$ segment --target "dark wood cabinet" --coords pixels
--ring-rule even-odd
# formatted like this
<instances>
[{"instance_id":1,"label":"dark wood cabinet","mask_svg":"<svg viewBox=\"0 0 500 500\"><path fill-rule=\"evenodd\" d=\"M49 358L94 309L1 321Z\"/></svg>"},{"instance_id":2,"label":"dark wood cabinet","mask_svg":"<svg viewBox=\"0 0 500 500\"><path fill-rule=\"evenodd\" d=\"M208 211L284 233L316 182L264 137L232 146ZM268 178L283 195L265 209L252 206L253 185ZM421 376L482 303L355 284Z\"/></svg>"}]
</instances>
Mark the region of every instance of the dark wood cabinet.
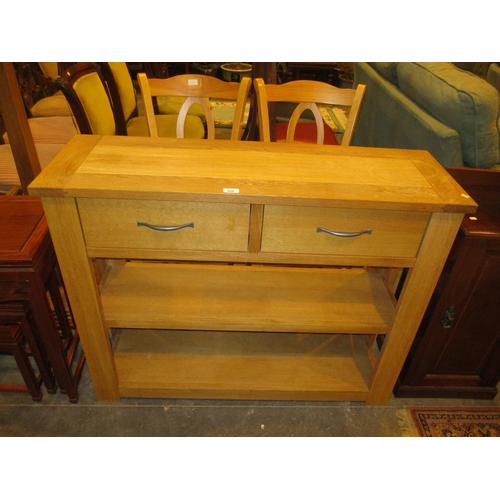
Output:
<instances>
[{"instance_id":1,"label":"dark wood cabinet","mask_svg":"<svg viewBox=\"0 0 500 500\"><path fill-rule=\"evenodd\" d=\"M497 393L496 385L500 379L500 171L490 171L450 167L449 172L480 206L474 217L466 215L403 369L394 392L397 397L437 397L493 399Z\"/></svg>"}]
</instances>

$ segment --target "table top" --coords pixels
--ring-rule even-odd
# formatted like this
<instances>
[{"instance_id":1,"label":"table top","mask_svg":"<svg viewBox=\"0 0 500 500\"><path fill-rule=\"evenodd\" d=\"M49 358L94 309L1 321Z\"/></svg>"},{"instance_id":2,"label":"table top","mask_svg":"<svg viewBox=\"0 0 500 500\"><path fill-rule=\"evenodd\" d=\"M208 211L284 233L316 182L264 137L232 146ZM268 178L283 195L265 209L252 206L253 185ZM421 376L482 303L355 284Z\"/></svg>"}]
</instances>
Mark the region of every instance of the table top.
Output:
<instances>
[{"instance_id":1,"label":"table top","mask_svg":"<svg viewBox=\"0 0 500 500\"><path fill-rule=\"evenodd\" d=\"M40 199L32 196L2 196L0 200L0 266L23 265L30 265L43 239L48 233L48 229Z\"/></svg>"},{"instance_id":2,"label":"table top","mask_svg":"<svg viewBox=\"0 0 500 500\"><path fill-rule=\"evenodd\" d=\"M336 207L349 207L438 212L474 213L477 207L475 202L428 152L424 151L300 144L272 143L245 141L220 141L135 137L78 135L74 138L42 172L29 187L30 194L43 197L90 197L271 204Z\"/></svg>"}]
</instances>

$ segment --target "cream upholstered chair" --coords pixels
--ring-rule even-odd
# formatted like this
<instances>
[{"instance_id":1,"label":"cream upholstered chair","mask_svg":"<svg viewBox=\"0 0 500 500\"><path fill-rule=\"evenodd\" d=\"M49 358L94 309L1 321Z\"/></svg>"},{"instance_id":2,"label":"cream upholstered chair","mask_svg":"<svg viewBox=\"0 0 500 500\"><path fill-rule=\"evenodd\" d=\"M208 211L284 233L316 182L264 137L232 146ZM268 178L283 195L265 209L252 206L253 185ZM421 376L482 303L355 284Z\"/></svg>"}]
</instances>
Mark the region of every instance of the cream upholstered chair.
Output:
<instances>
[{"instance_id":1,"label":"cream upholstered chair","mask_svg":"<svg viewBox=\"0 0 500 500\"><path fill-rule=\"evenodd\" d=\"M208 139L215 139L215 125L208 99L213 98L237 101L236 104L231 133L231 140L240 140L242 135L245 109L251 84L251 79L247 77L243 78L240 83L232 82L226 82L207 75L179 75L166 79L148 78L145 73L139 73L137 76L142 96L151 137L158 137L158 131L156 125L153 103L153 97L162 97L169 96L186 98L179 111L177 122L177 137L185 137L184 129L185 123L189 117L188 112L191 106L198 105L202 108L205 115Z\"/></svg>"},{"instance_id":2,"label":"cream upholstered chair","mask_svg":"<svg viewBox=\"0 0 500 500\"><path fill-rule=\"evenodd\" d=\"M71 116L71 110L65 97L59 89L51 96L44 97L35 103L29 110L31 118L61 116ZM38 66L43 74L43 77L45 81L49 82L55 86L55 82L59 76L58 66L58 62L37 62Z\"/></svg>"},{"instance_id":3,"label":"cream upholstered chair","mask_svg":"<svg viewBox=\"0 0 500 500\"><path fill-rule=\"evenodd\" d=\"M346 146L350 145L354 129L365 90L365 85L360 85L355 89L338 88L323 82L307 80L299 80L279 85L275 84L265 84L262 78L256 78L254 82L258 107L258 121L261 141L271 141L268 103L275 102L297 103L288 124L277 124L277 136L286 137L285 142L300 141L300 134L309 135L310 125L316 129L316 143L321 144L325 143L325 131L333 136L333 132L325 124L318 108L317 103L330 105L350 107L341 145ZM315 124L301 124L299 120L305 110L310 110L314 116ZM282 129L286 129L286 134L280 133ZM296 139L296 131L299 132Z\"/></svg>"},{"instance_id":4,"label":"cream upholstered chair","mask_svg":"<svg viewBox=\"0 0 500 500\"><path fill-rule=\"evenodd\" d=\"M103 62L94 64L98 67L106 86L112 103L117 132L120 135L149 136L149 131L146 116L138 116L138 105L134 86L126 63L120 62ZM177 111L171 114L159 114L156 119L159 136L164 137L176 137ZM201 118L192 113L186 120L186 137L193 138L203 138L205 134L205 129Z\"/></svg>"},{"instance_id":5,"label":"cream upholstered chair","mask_svg":"<svg viewBox=\"0 0 500 500\"><path fill-rule=\"evenodd\" d=\"M78 132L74 119L69 113L65 116L54 115L46 116L42 116L31 118L25 102L23 106L18 106L18 112L26 111L26 119L29 126L32 138L41 169L45 167ZM6 131L2 137L4 144L0 144L0 194L22 192L20 176L8 134ZM68 109L68 104L64 96L61 95L65 102ZM14 144L19 144L19 138L18 141L13 141ZM19 97L22 103L21 93L20 92Z\"/></svg>"},{"instance_id":6,"label":"cream upholstered chair","mask_svg":"<svg viewBox=\"0 0 500 500\"><path fill-rule=\"evenodd\" d=\"M76 126L66 99L63 94L43 98L29 109L26 108L29 127L35 144L65 144L78 133ZM2 137L4 144L9 144L10 142L7 132ZM44 63L38 63L39 66ZM58 63L50 63L54 65Z\"/></svg>"}]
</instances>

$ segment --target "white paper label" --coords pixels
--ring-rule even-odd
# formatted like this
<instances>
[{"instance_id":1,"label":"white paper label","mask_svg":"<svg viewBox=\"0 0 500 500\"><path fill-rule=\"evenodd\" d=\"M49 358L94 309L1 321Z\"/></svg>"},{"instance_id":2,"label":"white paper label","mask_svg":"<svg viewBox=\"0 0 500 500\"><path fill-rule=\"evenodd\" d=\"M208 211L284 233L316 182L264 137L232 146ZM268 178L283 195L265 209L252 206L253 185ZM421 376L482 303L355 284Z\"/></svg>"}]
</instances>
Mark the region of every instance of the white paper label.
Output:
<instances>
[{"instance_id":1,"label":"white paper label","mask_svg":"<svg viewBox=\"0 0 500 500\"><path fill-rule=\"evenodd\" d=\"M235 194L239 193L239 188L223 188L223 193L230 193Z\"/></svg>"}]
</instances>

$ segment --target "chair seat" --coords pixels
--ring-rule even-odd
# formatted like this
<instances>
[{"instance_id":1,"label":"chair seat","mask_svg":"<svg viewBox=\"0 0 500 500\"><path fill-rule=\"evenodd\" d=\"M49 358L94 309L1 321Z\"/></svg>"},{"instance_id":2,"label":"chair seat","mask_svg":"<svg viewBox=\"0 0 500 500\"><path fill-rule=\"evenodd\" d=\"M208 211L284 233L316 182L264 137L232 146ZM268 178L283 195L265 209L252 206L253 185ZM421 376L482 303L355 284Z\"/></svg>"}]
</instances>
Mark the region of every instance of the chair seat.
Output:
<instances>
[{"instance_id":1,"label":"chair seat","mask_svg":"<svg viewBox=\"0 0 500 500\"><path fill-rule=\"evenodd\" d=\"M156 119L158 130L158 135L162 137L176 138L177 115L157 115ZM205 128L200 118L193 115L189 115L186 117L185 128L185 137L188 138L203 139L205 136ZM131 119L127 124L127 132L129 136L139 136L150 137L146 116L140 116Z\"/></svg>"},{"instance_id":2,"label":"chair seat","mask_svg":"<svg viewBox=\"0 0 500 500\"><path fill-rule=\"evenodd\" d=\"M303 122L305 123L298 123L295 132L295 141L300 142L316 144L317 138L317 130L315 122L309 123ZM286 137L288 125L287 123L276 123L276 142L286 142ZM333 132L330 127L324 124L324 144L329 145L339 145L339 144Z\"/></svg>"},{"instance_id":3,"label":"chair seat","mask_svg":"<svg viewBox=\"0 0 500 500\"><path fill-rule=\"evenodd\" d=\"M43 98L33 105L30 111L32 118L42 117L65 116L71 116L71 111L68 102L63 94L60 91L52 96Z\"/></svg>"},{"instance_id":4,"label":"chair seat","mask_svg":"<svg viewBox=\"0 0 500 500\"><path fill-rule=\"evenodd\" d=\"M52 117L46 117L32 118L28 120L31 131L33 137L33 141L37 144L67 144L78 132L73 120L73 116L54 116ZM10 144L7 132L4 135L4 140L6 144Z\"/></svg>"},{"instance_id":5,"label":"chair seat","mask_svg":"<svg viewBox=\"0 0 500 500\"><path fill-rule=\"evenodd\" d=\"M10 145L6 144L4 145L0 145L0 192L7 192L11 187L20 185L20 182L17 169ZM40 163L41 170L61 151L65 144L35 144L36 149Z\"/></svg>"}]
</instances>

